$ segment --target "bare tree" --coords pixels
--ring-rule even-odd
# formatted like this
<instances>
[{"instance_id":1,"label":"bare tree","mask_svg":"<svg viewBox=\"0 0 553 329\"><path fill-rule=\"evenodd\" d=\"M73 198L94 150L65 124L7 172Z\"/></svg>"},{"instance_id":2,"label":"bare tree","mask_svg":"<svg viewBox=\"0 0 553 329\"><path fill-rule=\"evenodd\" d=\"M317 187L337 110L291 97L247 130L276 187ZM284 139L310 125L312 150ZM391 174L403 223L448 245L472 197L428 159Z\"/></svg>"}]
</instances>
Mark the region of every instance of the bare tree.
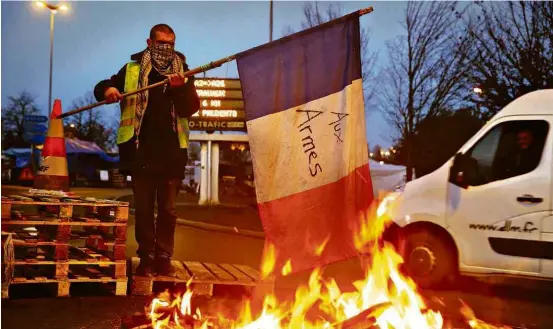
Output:
<instances>
[{"instance_id":1,"label":"bare tree","mask_svg":"<svg viewBox=\"0 0 553 329\"><path fill-rule=\"evenodd\" d=\"M471 18L476 18L477 23L469 25L467 29L476 42L474 54L470 62L471 81L482 90L482 94L472 94L472 101L477 104L487 117L492 116L514 99L529 92L540 89L553 88L553 2L532 2L521 1L517 2L478 2L471 12Z\"/></svg>"},{"instance_id":2,"label":"bare tree","mask_svg":"<svg viewBox=\"0 0 553 329\"><path fill-rule=\"evenodd\" d=\"M26 91L22 91L16 96L12 96L8 97L8 105L2 109L2 137L6 137L7 132L12 136L10 143L5 143L11 145L3 145L4 148L15 147L22 147L30 145L24 141L24 115L37 115L41 113L35 103L35 97Z\"/></svg>"},{"instance_id":3,"label":"bare tree","mask_svg":"<svg viewBox=\"0 0 553 329\"><path fill-rule=\"evenodd\" d=\"M360 44L363 87L364 88L365 104L366 108L373 108L374 97L376 94L376 88L374 88L376 81L376 63L378 56L378 52L370 49L369 46L371 34L367 29L362 28L360 32L361 36ZM310 28L340 17L344 15L340 2L332 3L326 3L322 6L316 1L314 2L305 2L303 5L303 18L301 25L302 29ZM289 35L295 32L290 26L286 26L283 30L283 36Z\"/></svg>"},{"instance_id":4,"label":"bare tree","mask_svg":"<svg viewBox=\"0 0 553 329\"><path fill-rule=\"evenodd\" d=\"M341 5L339 2L335 3L327 3L325 8L321 8L316 0L315 2L305 2L303 5L303 9L304 19L301 24L302 29L305 29L319 25L331 20L341 17L343 13Z\"/></svg>"},{"instance_id":5,"label":"bare tree","mask_svg":"<svg viewBox=\"0 0 553 329\"><path fill-rule=\"evenodd\" d=\"M282 36L285 36L290 35L296 32L295 31L291 26L285 26L282 30Z\"/></svg>"},{"instance_id":6,"label":"bare tree","mask_svg":"<svg viewBox=\"0 0 553 329\"><path fill-rule=\"evenodd\" d=\"M382 111L394 130L396 140L401 140L407 169L407 181L412 179L414 140L417 124L426 117L435 115L444 110L455 109L467 95L466 68L467 59L470 53L472 39L464 33L459 18L461 14L456 2L409 2L405 11L405 16L402 24L405 33L388 42L387 47L389 62L382 74L384 86L381 96L380 106Z\"/></svg>"},{"instance_id":7,"label":"bare tree","mask_svg":"<svg viewBox=\"0 0 553 329\"><path fill-rule=\"evenodd\" d=\"M116 134L118 123L116 119L108 120L102 116L102 108L96 108L70 116L67 122L74 131L74 136L82 140L94 142L103 149L110 149L116 144ZM73 101L72 106L74 108L82 107L96 102L95 98L92 92L88 92L83 96Z\"/></svg>"}]
</instances>

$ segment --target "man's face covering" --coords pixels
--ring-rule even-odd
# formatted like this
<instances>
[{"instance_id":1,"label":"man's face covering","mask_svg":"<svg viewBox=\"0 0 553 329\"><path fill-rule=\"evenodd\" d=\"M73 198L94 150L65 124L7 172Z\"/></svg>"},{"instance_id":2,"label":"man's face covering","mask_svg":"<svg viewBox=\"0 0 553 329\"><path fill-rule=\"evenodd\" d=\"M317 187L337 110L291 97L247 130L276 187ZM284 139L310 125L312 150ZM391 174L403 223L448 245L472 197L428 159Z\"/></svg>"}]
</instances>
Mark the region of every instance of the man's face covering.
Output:
<instances>
[{"instance_id":1,"label":"man's face covering","mask_svg":"<svg viewBox=\"0 0 553 329\"><path fill-rule=\"evenodd\" d=\"M171 63L175 55L174 46L170 44L158 44L154 43L151 47L150 51L151 51L152 64L158 71L162 71L166 70Z\"/></svg>"}]
</instances>

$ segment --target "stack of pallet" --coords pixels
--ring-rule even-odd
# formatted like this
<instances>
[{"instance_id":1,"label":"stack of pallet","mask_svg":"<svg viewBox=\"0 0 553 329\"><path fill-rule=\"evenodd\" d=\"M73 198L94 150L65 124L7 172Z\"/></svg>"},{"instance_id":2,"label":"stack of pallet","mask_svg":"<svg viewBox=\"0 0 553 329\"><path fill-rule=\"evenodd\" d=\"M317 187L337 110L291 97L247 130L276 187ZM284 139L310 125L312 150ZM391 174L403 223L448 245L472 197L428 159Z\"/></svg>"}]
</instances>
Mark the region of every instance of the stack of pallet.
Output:
<instances>
[{"instance_id":1,"label":"stack of pallet","mask_svg":"<svg viewBox=\"0 0 553 329\"><path fill-rule=\"evenodd\" d=\"M39 190L31 190L27 193L7 197L1 196L2 232L9 232L14 242L15 257L13 278L8 286L2 288L2 298L9 298L9 286L20 284L57 283L57 297L69 296L71 285L95 282L114 288L115 295L127 295L126 260L125 254L126 244L126 229L128 217L128 203L90 198L85 198L60 192L56 193Z\"/></svg>"}]
</instances>

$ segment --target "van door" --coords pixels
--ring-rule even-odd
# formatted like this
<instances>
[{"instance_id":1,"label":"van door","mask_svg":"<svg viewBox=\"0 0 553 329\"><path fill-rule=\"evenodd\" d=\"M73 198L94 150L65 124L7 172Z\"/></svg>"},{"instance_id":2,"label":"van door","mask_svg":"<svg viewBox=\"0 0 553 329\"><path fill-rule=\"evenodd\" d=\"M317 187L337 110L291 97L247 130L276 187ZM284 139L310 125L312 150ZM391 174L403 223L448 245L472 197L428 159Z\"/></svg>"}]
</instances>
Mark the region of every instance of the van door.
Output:
<instances>
[{"instance_id":1,"label":"van door","mask_svg":"<svg viewBox=\"0 0 553 329\"><path fill-rule=\"evenodd\" d=\"M462 172L463 184L450 183L448 187L448 196L447 223L459 246L461 269L479 272L508 272L517 274L540 275L540 265L546 251L541 236L545 218L550 215L551 205L551 188L553 139L550 129L552 122L551 117L518 116L504 118L493 124L473 143L464 147L462 151L472 163L468 172Z\"/></svg>"}]
</instances>

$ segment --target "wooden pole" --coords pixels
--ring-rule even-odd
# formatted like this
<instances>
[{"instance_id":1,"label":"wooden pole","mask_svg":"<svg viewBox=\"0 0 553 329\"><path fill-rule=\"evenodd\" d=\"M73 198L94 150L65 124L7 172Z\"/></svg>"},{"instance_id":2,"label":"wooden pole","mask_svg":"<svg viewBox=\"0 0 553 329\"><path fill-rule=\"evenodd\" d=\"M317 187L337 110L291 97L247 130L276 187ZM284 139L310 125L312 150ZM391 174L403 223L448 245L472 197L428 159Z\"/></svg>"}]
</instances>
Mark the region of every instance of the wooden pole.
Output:
<instances>
[{"instance_id":1,"label":"wooden pole","mask_svg":"<svg viewBox=\"0 0 553 329\"><path fill-rule=\"evenodd\" d=\"M184 72L184 77L192 76L196 74L204 72L220 66L226 63L264 47L288 41L292 38L309 33L316 29L326 26L331 25L349 18L353 15L361 16L373 12L372 6L364 9L359 10L352 13L319 25L310 28L279 39L244 51L201 66L188 71ZM57 117L59 120L70 116L108 103L106 100L82 107L62 114ZM164 79L166 80L126 93L121 96L124 98L150 89L162 86L169 83L169 79Z\"/></svg>"},{"instance_id":2,"label":"wooden pole","mask_svg":"<svg viewBox=\"0 0 553 329\"><path fill-rule=\"evenodd\" d=\"M184 77L192 76L199 73L218 67L227 62L234 60L236 58L235 55L204 65L198 67L188 71L184 72ZM82 107L62 114L57 119L62 119L75 114L103 105L108 104L106 100L99 102ZM165 80L124 94L121 96L124 98L147 90L158 87L162 86L169 83L169 79L165 79Z\"/></svg>"}]
</instances>

